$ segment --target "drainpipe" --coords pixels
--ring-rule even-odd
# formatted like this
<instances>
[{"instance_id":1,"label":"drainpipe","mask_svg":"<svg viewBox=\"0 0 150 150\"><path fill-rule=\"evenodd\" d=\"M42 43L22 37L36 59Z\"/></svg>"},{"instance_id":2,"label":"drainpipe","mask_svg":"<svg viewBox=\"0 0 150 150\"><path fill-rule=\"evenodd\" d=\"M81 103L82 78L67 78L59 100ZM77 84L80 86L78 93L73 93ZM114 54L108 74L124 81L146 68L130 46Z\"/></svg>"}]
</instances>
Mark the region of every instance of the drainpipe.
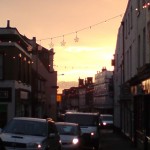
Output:
<instances>
[{"instance_id":1,"label":"drainpipe","mask_svg":"<svg viewBox=\"0 0 150 150\"><path fill-rule=\"evenodd\" d=\"M124 76L125 72L125 66L124 68L125 62L125 55L123 54L125 54L124 50L125 52L124 48L125 50L124 45L125 45L124 42L124 37L125 33L124 29L125 31L124 26L124 21L121 22L122 28L122 38L121 36L122 40L122 71L121 69L122 73L121 81L121 85L122 87L125 81L125 74ZM122 130L123 129L124 131L123 126L122 119L123 113L122 108L123 110L123 106L121 101L120 106L120 129Z\"/></svg>"},{"instance_id":2,"label":"drainpipe","mask_svg":"<svg viewBox=\"0 0 150 150\"><path fill-rule=\"evenodd\" d=\"M123 67L122 70L123 68L122 73L122 83L126 82L125 81L125 66L124 68L125 64L125 41L124 43L125 35L124 37L125 33L124 22L123 20L121 23L123 29L122 32L123 30L122 37L122 42L123 54L122 52L123 57L122 66Z\"/></svg>"}]
</instances>

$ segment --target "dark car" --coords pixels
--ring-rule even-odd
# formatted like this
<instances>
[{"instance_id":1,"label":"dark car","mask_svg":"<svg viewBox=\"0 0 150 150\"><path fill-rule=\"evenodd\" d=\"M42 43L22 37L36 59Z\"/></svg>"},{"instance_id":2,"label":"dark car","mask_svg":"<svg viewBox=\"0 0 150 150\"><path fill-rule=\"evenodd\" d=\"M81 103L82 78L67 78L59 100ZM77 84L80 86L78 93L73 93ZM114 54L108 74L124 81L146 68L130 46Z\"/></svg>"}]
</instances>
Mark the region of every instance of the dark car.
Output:
<instances>
[{"instance_id":1,"label":"dark car","mask_svg":"<svg viewBox=\"0 0 150 150\"><path fill-rule=\"evenodd\" d=\"M106 128L113 129L113 115L111 114L100 114L99 123L99 124L101 128L105 128L106 130Z\"/></svg>"},{"instance_id":2,"label":"dark car","mask_svg":"<svg viewBox=\"0 0 150 150\"><path fill-rule=\"evenodd\" d=\"M80 125L82 137L82 143L84 148L88 148L88 149L90 148L98 150L100 145L99 142L100 135L99 130L99 113L83 112L67 112L66 114L65 112L64 120L67 122L78 123Z\"/></svg>"},{"instance_id":3,"label":"dark car","mask_svg":"<svg viewBox=\"0 0 150 150\"><path fill-rule=\"evenodd\" d=\"M61 143L59 134L55 124L53 120L51 119L41 119L37 118L21 117L16 117L12 119L1 132L0 135L0 137L6 149L18 149L24 150L28 149L39 150L60 150L61 148Z\"/></svg>"}]
</instances>

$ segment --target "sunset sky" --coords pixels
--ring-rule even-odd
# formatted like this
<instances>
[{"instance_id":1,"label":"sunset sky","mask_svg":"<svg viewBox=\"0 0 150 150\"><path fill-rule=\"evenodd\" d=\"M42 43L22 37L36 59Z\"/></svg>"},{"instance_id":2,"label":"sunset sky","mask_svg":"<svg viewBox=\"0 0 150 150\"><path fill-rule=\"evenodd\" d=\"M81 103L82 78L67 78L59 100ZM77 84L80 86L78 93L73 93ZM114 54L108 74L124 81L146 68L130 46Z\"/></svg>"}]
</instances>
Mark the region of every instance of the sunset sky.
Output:
<instances>
[{"instance_id":1,"label":"sunset sky","mask_svg":"<svg viewBox=\"0 0 150 150\"><path fill-rule=\"evenodd\" d=\"M49 49L52 47L54 48L55 54L54 58L55 70L58 71L58 81L78 81L78 78L94 77L97 71L101 71L102 67L106 67L109 71L114 69L111 65L111 60L115 51L116 42L118 30L124 13L127 5L128 0L63 0L0 0L0 27L6 27L7 20L10 20L10 27L16 27L21 34L25 35L29 38L36 37L38 43L45 47Z\"/></svg>"}]
</instances>

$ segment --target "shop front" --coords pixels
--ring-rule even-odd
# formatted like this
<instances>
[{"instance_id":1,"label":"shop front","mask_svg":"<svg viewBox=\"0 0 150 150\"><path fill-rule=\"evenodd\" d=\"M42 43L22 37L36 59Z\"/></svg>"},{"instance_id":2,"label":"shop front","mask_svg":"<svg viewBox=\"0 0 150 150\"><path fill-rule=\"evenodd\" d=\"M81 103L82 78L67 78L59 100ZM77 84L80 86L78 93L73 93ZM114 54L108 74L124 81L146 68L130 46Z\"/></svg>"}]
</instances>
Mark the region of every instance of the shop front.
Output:
<instances>
[{"instance_id":1,"label":"shop front","mask_svg":"<svg viewBox=\"0 0 150 150\"><path fill-rule=\"evenodd\" d=\"M141 82L141 83L134 86L132 86L132 92L134 96L134 127L135 131L134 132L135 144L139 149L144 150L148 150L149 145L150 146L149 142L150 142L149 138L150 140L150 79L147 79Z\"/></svg>"}]
</instances>

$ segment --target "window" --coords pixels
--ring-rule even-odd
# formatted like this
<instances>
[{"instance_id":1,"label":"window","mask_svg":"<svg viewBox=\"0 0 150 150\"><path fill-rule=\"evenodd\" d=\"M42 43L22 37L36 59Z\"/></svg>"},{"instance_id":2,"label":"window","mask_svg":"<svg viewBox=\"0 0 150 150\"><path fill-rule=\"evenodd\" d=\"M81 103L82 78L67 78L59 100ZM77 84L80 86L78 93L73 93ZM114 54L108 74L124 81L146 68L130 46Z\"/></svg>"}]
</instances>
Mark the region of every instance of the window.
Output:
<instances>
[{"instance_id":1,"label":"window","mask_svg":"<svg viewBox=\"0 0 150 150\"><path fill-rule=\"evenodd\" d=\"M138 39L138 54L137 52L138 56L137 63L139 68L140 66L140 51L141 47L140 49L141 45L140 41L141 43L141 38L139 34Z\"/></svg>"},{"instance_id":2,"label":"window","mask_svg":"<svg viewBox=\"0 0 150 150\"><path fill-rule=\"evenodd\" d=\"M21 54L19 54L18 63L18 80L21 81L21 71L22 61Z\"/></svg>"},{"instance_id":3,"label":"window","mask_svg":"<svg viewBox=\"0 0 150 150\"><path fill-rule=\"evenodd\" d=\"M26 80L26 76L25 63L26 63L24 59L23 58L22 67L23 79L24 84Z\"/></svg>"},{"instance_id":4,"label":"window","mask_svg":"<svg viewBox=\"0 0 150 150\"><path fill-rule=\"evenodd\" d=\"M133 26L133 8L131 6L130 13L131 13L130 20L131 24L130 22L130 27L132 30Z\"/></svg>"},{"instance_id":5,"label":"window","mask_svg":"<svg viewBox=\"0 0 150 150\"><path fill-rule=\"evenodd\" d=\"M147 63L146 62L146 32L144 27L143 32L143 64Z\"/></svg>"},{"instance_id":6,"label":"window","mask_svg":"<svg viewBox=\"0 0 150 150\"><path fill-rule=\"evenodd\" d=\"M31 66L30 61L28 61L27 66L27 83L30 84L30 64Z\"/></svg>"},{"instance_id":7,"label":"window","mask_svg":"<svg viewBox=\"0 0 150 150\"><path fill-rule=\"evenodd\" d=\"M130 25L131 27L130 22L130 13L128 13L128 34L130 34Z\"/></svg>"},{"instance_id":8,"label":"window","mask_svg":"<svg viewBox=\"0 0 150 150\"><path fill-rule=\"evenodd\" d=\"M127 52L127 58L126 59L127 63L126 61L127 68L127 78L129 78L129 73L130 73L129 69L130 71L130 65L127 65L129 63L130 64L129 60L130 62L130 60L129 56L130 58L129 53L129 49Z\"/></svg>"},{"instance_id":9,"label":"window","mask_svg":"<svg viewBox=\"0 0 150 150\"><path fill-rule=\"evenodd\" d=\"M127 39L127 20L126 18L125 25L125 36Z\"/></svg>"},{"instance_id":10,"label":"window","mask_svg":"<svg viewBox=\"0 0 150 150\"><path fill-rule=\"evenodd\" d=\"M139 12L140 10L140 0L137 0L137 6Z\"/></svg>"},{"instance_id":11,"label":"window","mask_svg":"<svg viewBox=\"0 0 150 150\"><path fill-rule=\"evenodd\" d=\"M0 79L3 79L3 56L4 55L0 54Z\"/></svg>"},{"instance_id":12,"label":"window","mask_svg":"<svg viewBox=\"0 0 150 150\"><path fill-rule=\"evenodd\" d=\"M141 15L140 14L140 0L137 0L137 9L136 7L137 12L137 16Z\"/></svg>"},{"instance_id":13,"label":"window","mask_svg":"<svg viewBox=\"0 0 150 150\"><path fill-rule=\"evenodd\" d=\"M144 0L142 0L142 7L144 7L146 3L146 1Z\"/></svg>"},{"instance_id":14,"label":"window","mask_svg":"<svg viewBox=\"0 0 150 150\"><path fill-rule=\"evenodd\" d=\"M130 78L132 75L132 46L130 46L129 53L129 60L130 58L129 62L130 60L129 64L130 63L129 67L131 68L129 68Z\"/></svg>"}]
</instances>

